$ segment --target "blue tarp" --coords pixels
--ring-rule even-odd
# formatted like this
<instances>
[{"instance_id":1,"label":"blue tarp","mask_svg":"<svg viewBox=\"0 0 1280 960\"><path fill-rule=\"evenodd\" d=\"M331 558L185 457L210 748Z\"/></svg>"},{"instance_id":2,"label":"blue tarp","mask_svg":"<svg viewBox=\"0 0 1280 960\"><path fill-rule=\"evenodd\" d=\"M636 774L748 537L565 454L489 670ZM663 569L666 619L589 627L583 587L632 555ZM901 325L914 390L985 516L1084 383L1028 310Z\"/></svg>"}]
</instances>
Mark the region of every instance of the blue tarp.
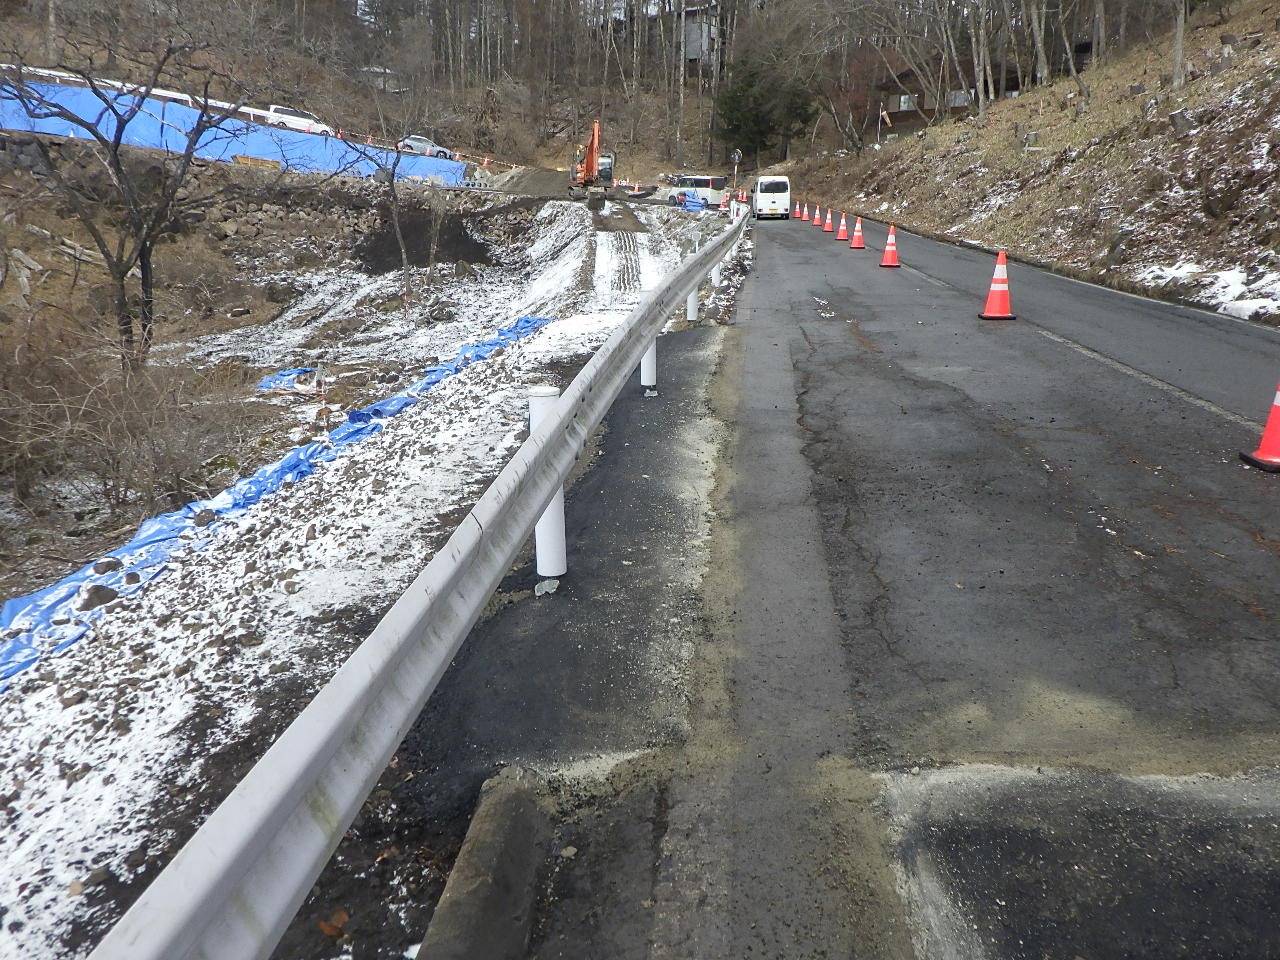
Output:
<instances>
[{"instance_id":1,"label":"blue tarp","mask_svg":"<svg viewBox=\"0 0 1280 960\"><path fill-rule=\"evenodd\" d=\"M256 388L260 391L283 390L292 390L296 385L298 378L304 375L315 373L315 368L291 368L266 375L259 382Z\"/></svg>"},{"instance_id":2,"label":"blue tarp","mask_svg":"<svg viewBox=\"0 0 1280 960\"><path fill-rule=\"evenodd\" d=\"M381 167L389 169L395 153L365 146L358 152L341 139L272 127L236 119L227 121L220 128L205 132L196 149L197 157L230 163L234 156L241 155L280 162L285 169L301 172L344 173L370 177ZM194 108L170 101L151 98L127 128L124 144L183 153L188 131L194 127L200 113ZM114 117L94 92L84 87L34 83L29 86L82 119L90 121L108 138L115 132ZM62 119L30 119L19 103L0 98L0 128L87 139L86 131ZM429 157L403 155L397 168L397 177L437 177L445 186L458 186L464 177L464 163ZM137 101L131 94L116 93L117 109L124 111Z\"/></svg>"},{"instance_id":3,"label":"blue tarp","mask_svg":"<svg viewBox=\"0 0 1280 960\"><path fill-rule=\"evenodd\" d=\"M682 205L684 210L696 212L705 210L707 206L705 202L699 197L693 194L686 195Z\"/></svg>"},{"instance_id":4,"label":"blue tarp","mask_svg":"<svg viewBox=\"0 0 1280 960\"><path fill-rule=\"evenodd\" d=\"M146 520L131 541L102 558L120 562L117 568L100 574L93 571L98 560L53 585L26 596L9 599L0 610L0 692L7 686L6 680L37 662L44 654L61 652L85 636L103 608L80 612L73 609L80 588L99 584L115 590L121 597L137 593L162 572L170 555L182 545L183 538L198 529L197 518L204 512L203 520L235 516L268 495L311 474L318 464L335 459L341 448L359 442L383 429L381 422L416 404L422 395L447 378L544 327L552 318L526 316L503 328L487 341L462 346L452 360L428 368L420 379L401 392L348 414L347 420L318 441L298 447L279 460L242 479L211 499L193 502L179 510Z\"/></svg>"}]
</instances>

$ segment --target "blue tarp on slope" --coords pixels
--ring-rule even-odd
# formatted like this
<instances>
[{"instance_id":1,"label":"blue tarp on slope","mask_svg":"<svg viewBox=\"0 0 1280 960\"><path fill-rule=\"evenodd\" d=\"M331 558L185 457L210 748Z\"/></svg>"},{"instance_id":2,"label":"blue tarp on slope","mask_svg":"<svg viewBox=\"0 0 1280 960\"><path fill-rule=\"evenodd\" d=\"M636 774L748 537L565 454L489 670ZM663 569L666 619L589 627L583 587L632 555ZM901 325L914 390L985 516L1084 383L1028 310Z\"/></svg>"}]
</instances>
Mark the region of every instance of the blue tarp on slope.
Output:
<instances>
[{"instance_id":1,"label":"blue tarp on slope","mask_svg":"<svg viewBox=\"0 0 1280 960\"><path fill-rule=\"evenodd\" d=\"M228 163L237 155L277 161L290 171L326 173L342 172L371 177L381 165L389 170L395 153L362 146L365 156L340 139L271 127L236 119L227 121L218 129L206 132L196 148L197 157ZM185 150L187 132L194 127L200 112L180 103L152 98L128 125L123 143L133 146L161 149L180 154ZM35 91L93 124L109 138L115 131L115 118L91 89L52 84L29 84ZM62 119L33 119L13 100L0 100L0 128L87 139L86 131ZM397 177L436 177L446 186L457 186L463 181L465 164L437 158L403 155L397 169ZM121 113L137 101L132 95L120 93L114 95Z\"/></svg>"},{"instance_id":2,"label":"blue tarp on slope","mask_svg":"<svg viewBox=\"0 0 1280 960\"><path fill-rule=\"evenodd\" d=\"M551 323L552 318L526 316L499 331L489 340L463 346L451 360L427 369L423 377L401 392L348 414L348 419L321 440L296 448L279 460L240 480L211 499L193 502L177 511L146 520L130 542L103 557L120 563L119 568L98 574L92 563L55 584L31 594L6 601L0 611L0 692L6 688L8 679L37 662L44 654L61 652L84 637L103 610L75 611L76 597L83 586L104 585L124 597L138 592L163 571L169 556L182 545L184 538L200 528L195 519L206 510L221 518L238 515L265 496L309 475L321 463L335 459L341 448L359 442L383 429L380 421L394 416L418 402L422 395L449 377Z\"/></svg>"},{"instance_id":3,"label":"blue tarp on slope","mask_svg":"<svg viewBox=\"0 0 1280 960\"><path fill-rule=\"evenodd\" d=\"M257 385L258 391L285 390L292 390L296 385L298 378L306 374L316 373L315 368L291 368L263 376Z\"/></svg>"},{"instance_id":4,"label":"blue tarp on slope","mask_svg":"<svg viewBox=\"0 0 1280 960\"><path fill-rule=\"evenodd\" d=\"M684 210L693 212L704 211L707 207L706 202L696 195L690 194L685 197L682 205Z\"/></svg>"}]
</instances>

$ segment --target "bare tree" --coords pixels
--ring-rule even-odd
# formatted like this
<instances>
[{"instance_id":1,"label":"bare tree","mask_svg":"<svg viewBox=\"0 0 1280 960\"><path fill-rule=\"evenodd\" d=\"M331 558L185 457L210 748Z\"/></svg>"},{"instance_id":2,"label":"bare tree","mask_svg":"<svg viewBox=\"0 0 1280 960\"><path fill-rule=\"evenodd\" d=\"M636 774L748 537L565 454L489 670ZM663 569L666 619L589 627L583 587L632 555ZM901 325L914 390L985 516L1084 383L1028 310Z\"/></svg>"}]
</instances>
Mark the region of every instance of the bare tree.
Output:
<instances>
[{"instance_id":1,"label":"bare tree","mask_svg":"<svg viewBox=\"0 0 1280 960\"><path fill-rule=\"evenodd\" d=\"M242 85L201 59L211 44L194 36L184 24L156 14L148 23L149 32L110 30L110 17L77 18L75 34L69 33L70 17L64 20L58 46L63 55L52 68L77 79L77 85L55 84L32 66L29 51L16 46L0 52L11 65L0 76L0 101L16 105L36 129L49 120L76 129L80 140L58 144L43 136L34 139L43 161L38 172L53 193L68 206L91 239L110 278L119 352L124 365L143 365L154 341L155 303L154 251L163 237L176 230L184 210L211 199L187 189L199 150L216 147L218 140L233 137L247 92ZM175 147L162 156L139 155L129 144L130 127L139 122L152 123L163 108L156 91L185 91L172 109L186 114L184 124L166 123ZM138 80L118 82L105 78L100 64L106 55ZM213 85L239 89L240 97L232 102L213 99ZM82 101L86 92L95 109L86 110ZM135 277L137 296L129 294Z\"/></svg>"}]
</instances>

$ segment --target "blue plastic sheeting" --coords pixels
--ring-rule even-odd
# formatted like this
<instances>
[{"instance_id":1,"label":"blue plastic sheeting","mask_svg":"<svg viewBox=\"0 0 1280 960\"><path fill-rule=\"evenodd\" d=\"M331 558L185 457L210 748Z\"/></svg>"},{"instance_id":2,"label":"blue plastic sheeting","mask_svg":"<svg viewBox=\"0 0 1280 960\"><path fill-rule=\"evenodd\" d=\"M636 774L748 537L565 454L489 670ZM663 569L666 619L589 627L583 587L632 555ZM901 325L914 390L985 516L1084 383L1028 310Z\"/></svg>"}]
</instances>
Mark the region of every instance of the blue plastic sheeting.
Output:
<instances>
[{"instance_id":1,"label":"blue plastic sheeting","mask_svg":"<svg viewBox=\"0 0 1280 960\"><path fill-rule=\"evenodd\" d=\"M682 205L684 210L696 212L705 210L708 206L703 200L695 195L687 195Z\"/></svg>"},{"instance_id":2,"label":"blue plastic sheeting","mask_svg":"<svg viewBox=\"0 0 1280 960\"><path fill-rule=\"evenodd\" d=\"M297 379L306 374L315 373L315 368L292 368L263 376L257 385L258 391L285 390L292 390L296 385Z\"/></svg>"},{"instance_id":3,"label":"blue plastic sheeting","mask_svg":"<svg viewBox=\"0 0 1280 960\"><path fill-rule=\"evenodd\" d=\"M169 558L197 530L196 517L208 511L218 518L237 516L268 495L311 474L317 465L335 459L342 448L359 442L383 429L380 421L391 418L417 403L422 395L465 368L530 335L552 322L552 318L526 316L503 328L488 340L463 346L451 360L426 369L424 376L401 392L348 414L347 420L318 441L298 447L279 460L242 479L211 499L193 502L179 510L146 520L130 542L104 556L120 562L117 569L95 574L94 562L55 584L31 594L6 601L0 611L0 692L7 688L7 680L36 663L46 653L60 653L85 636L104 609L75 611L75 600L82 587L101 584L126 597L140 591L163 571Z\"/></svg>"},{"instance_id":4,"label":"blue plastic sheeting","mask_svg":"<svg viewBox=\"0 0 1280 960\"><path fill-rule=\"evenodd\" d=\"M279 128L233 119L202 135L195 152L201 158L229 163L236 154L276 161L286 169L299 172L344 173L369 177L380 169L390 169L396 154L365 145L359 152L341 139ZM200 111L168 100L151 99L129 124L123 142L132 146L161 149L180 154L185 150L187 132L195 127ZM93 91L83 87L30 83L30 87L80 118L94 124L104 136L113 137L116 119ZM16 101L0 99L0 128L86 139L90 136L78 126L61 119L32 119ZM404 154L397 168L397 177L436 177L446 186L459 186L466 170L462 162ZM117 109L123 112L136 103L136 97L123 93L114 93Z\"/></svg>"}]
</instances>

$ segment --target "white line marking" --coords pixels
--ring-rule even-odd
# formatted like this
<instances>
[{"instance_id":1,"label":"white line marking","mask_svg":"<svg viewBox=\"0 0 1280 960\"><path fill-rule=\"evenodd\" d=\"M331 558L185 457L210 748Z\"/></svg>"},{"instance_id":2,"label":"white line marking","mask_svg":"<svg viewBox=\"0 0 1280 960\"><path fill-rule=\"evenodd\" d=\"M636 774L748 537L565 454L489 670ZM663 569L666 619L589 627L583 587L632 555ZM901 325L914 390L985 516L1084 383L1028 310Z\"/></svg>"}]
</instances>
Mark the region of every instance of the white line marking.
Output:
<instances>
[{"instance_id":1,"label":"white line marking","mask_svg":"<svg viewBox=\"0 0 1280 960\"><path fill-rule=\"evenodd\" d=\"M1261 423L1242 417L1219 406L1173 385L1136 369L1064 337L1040 328L1039 333L1047 338L1067 346L1079 353L1132 377L1148 385L1159 389L1238 425L1252 429L1260 427Z\"/></svg>"}]
</instances>

